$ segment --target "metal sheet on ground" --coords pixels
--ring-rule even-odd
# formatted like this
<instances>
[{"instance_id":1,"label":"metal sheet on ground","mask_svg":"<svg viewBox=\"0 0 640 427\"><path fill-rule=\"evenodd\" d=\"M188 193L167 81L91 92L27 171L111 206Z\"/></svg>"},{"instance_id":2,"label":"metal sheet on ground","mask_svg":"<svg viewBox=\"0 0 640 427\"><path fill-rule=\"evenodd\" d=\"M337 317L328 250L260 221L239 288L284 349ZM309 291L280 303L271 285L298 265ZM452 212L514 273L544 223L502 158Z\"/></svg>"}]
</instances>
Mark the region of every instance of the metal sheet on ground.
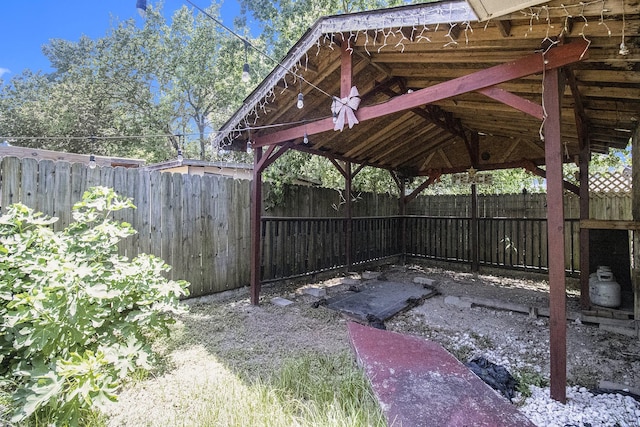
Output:
<instances>
[{"instance_id":1,"label":"metal sheet on ground","mask_svg":"<svg viewBox=\"0 0 640 427\"><path fill-rule=\"evenodd\" d=\"M390 425L407 426L421 426L528 427L535 427L516 407L498 394L437 343L417 337L376 329L350 321L348 328L351 342L359 362L363 367Z\"/></svg>"},{"instance_id":2,"label":"metal sheet on ground","mask_svg":"<svg viewBox=\"0 0 640 427\"><path fill-rule=\"evenodd\" d=\"M402 283L382 281L368 284L358 292L351 292L331 298L327 302L327 307L345 314L356 319L363 320L367 320L367 315L372 315L383 321L393 316L399 312L411 306L413 301L420 300L434 295L438 292L418 284L410 283Z\"/></svg>"}]
</instances>

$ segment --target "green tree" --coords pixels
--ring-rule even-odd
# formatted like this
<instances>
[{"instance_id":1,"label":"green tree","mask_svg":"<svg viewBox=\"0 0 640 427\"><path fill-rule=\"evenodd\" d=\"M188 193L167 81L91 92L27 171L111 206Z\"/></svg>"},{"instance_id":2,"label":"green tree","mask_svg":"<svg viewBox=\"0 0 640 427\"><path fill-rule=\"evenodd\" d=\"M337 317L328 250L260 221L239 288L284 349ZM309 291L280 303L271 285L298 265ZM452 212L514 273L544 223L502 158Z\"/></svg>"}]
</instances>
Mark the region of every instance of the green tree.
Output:
<instances>
[{"instance_id":1,"label":"green tree","mask_svg":"<svg viewBox=\"0 0 640 427\"><path fill-rule=\"evenodd\" d=\"M0 135L35 138L19 141L21 145L79 152L140 157L155 160L173 157L181 142L186 142L188 152L205 159L209 130L223 123L241 102L251 88L239 82L244 60L244 44L203 13L193 14L186 6L176 10L168 24L160 6L148 8L146 20L141 28L132 20L116 23L105 37L95 40L83 37L77 42L53 40L43 49L56 71L48 75L26 72L2 86L0 100L3 113L0 117ZM262 58L252 57L252 67L259 76L267 71ZM206 12L216 18L219 7L214 3ZM193 140L177 136L196 134ZM135 136L131 138L119 138L125 135Z\"/></svg>"}]
</instances>

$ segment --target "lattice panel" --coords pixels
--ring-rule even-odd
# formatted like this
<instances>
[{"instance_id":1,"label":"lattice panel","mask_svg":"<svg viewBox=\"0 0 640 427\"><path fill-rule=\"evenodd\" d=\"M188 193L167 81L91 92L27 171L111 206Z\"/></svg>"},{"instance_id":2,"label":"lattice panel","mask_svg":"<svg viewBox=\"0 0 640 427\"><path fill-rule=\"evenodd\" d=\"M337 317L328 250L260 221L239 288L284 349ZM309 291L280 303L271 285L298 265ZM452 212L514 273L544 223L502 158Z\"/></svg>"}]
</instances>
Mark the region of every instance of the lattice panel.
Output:
<instances>
[{"instance_id":1,"label":"lattice panel","mask_svg":"<svg viewBox=\"0 0 640 427\"><path fill-rule=\"evenodd\" d=\"M589 186L590 192L599 193L617 193L630 192L632 187L631 184L631 175L623 172L614 172L606 174L598 174L591 176Z\"/></svg>"}]
</instances>

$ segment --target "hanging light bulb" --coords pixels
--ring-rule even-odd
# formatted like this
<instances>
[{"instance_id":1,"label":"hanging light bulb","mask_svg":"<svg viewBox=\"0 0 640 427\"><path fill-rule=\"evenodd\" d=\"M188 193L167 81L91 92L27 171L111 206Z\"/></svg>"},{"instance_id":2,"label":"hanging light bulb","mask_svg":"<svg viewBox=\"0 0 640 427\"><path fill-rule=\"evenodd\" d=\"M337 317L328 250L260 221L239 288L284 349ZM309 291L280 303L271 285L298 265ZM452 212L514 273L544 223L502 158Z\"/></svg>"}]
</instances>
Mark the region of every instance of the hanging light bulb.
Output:
<instances>
[{"instance_id":1,"label":"hanging light bulb","mask_svg":"<svg viewBox=\"0 0 640 427\"><path fill-rule=\"evenodd\" d=\"M178 149L177 154L177 159L180 163L181 162L184 160L183 154L181 149Z\"/></svg>"},{"instance_id":2,"label":"hanging light bulb","mask_svg":"<svg viewBox=\"0 0 640 427\"><path fill-rule=\"evenodd\" d=\"M623 41L620 45L619 52L620 55L625 56L629 54L629 49Z\"/></svg>"},{"instance_id":3,"label":"hanging light bulb","mask_svg":"<svg viewBox=\"0 0 640 427\"><path fill-rule=\"evenodd\" d=\"M308 144L309 142L308 135L306 132L304 133L303 142L304 144Z\"/></svg>"},{"instance_id":4,"label":"hanging light bulb","mask_svg":"<svg viewBox=\"0 0 640 427\"><path fill-rule=\"evenodd\" d=\"M302 92L301 91L298 95L297 102L297 107L298 109L302 109L304 106L304 97Z\"/></svg>"},{"instance_id":5,"label":"hanging light bulb","mask_svg":"<svg viewBox=\"0 0 640 427\"><path fill-rule=\"evenodd\" d=\"M244 41L245 55L245 62L243 66L243 70L241 80L245 83L249 82L250 78L250 68L248 62L248 43L245 39Z\"/></svg>"},{"instance_id":6,"label":"hanging light bulb","mask_svg":"<svg viewBox=\"0 0 640 427\"><path fill-rule=\"evenodd\" d=\"M136 7L140 16L143 18L146 18L147 1L145 0L137 0L136 3Z\"/></svg>"},{"instance_id":7,"label":"hanging light bulb","mask_svg":"<svg viewBox=\"0 0 640 427\"><path fill-rule=\"evenodd\" d=\"M244 83L245 83L249 82L250 78L250 75L249 70L250 72L249 64L247 63L245 63L243 67L242 77L241 78Z\"/></svg>"},{"instance_id":8,"label":"hanging light bulb","mask_svg":"<svg viewBox=\"0 0 640 427\"><path fill-rule=\"evenodd\" d=\"M89 167L91 169L95 169L97 165L95 157L92 153L89 158L88 168Z\"/></svg>"},{"instance_id":9,"label":"hanging light bulb","mask_svg":"<svg viewBox=\"0 0 640 427\"><path fill-rule=\"evenodd\" d=\"M337 123L338 115L336 111L333 111L332 116L332 120L335 125L336 121Z\"/></svg>"},{"instance_id":10,"label":"hanging light bulb","mask_svg":"<svg viewBox=\"0 0 640 427\"><path fill-rule=\"evenodd\" d=\"M251 141L249 141L247 142L246 153L248 154L252 154L253 150Z\"/></svg>"}]
</instances>

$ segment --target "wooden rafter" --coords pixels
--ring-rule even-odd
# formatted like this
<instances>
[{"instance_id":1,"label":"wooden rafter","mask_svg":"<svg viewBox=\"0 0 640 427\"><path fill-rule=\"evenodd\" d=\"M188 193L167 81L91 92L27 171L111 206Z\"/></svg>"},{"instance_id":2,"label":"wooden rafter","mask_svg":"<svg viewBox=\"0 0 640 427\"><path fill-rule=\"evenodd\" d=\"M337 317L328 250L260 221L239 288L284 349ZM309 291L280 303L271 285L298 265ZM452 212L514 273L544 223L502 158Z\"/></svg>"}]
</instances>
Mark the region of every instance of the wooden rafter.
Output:
<instances>
[{"instance_id":1,"label":"wooden rafter","mask_svg":"<svg viewBox=\"0 0 640 427\"><path fill-rule=\"evenodd\" d=\"M356 116L360 122L373 119L404 110L409 110L416 107L472 91L478 90L532 74L541 72L544 68L548 70L560 67L586 59L588 55L586 41L578 41L551 49L546 54L543 62L539 53L527 56L515 61L501 64L465 76L399 96L381 104L362 107L356 112ZM300 126L256 137L255 146L263 146L280 143L302 137L306 131L308 135L320 133L333 129L333 121L330 117Z\"/></svg>"}]
</instances>

